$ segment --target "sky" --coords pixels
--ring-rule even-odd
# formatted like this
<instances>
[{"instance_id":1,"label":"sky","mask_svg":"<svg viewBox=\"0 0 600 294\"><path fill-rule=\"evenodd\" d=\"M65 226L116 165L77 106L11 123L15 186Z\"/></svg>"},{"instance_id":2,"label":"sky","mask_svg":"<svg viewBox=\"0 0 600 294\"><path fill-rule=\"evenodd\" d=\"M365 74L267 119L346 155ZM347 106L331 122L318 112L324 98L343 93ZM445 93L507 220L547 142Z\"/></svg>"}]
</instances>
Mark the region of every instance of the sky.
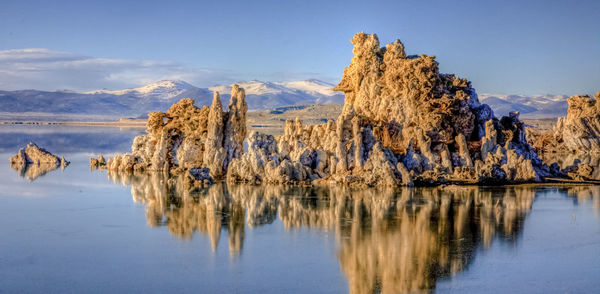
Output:
<instances>
[{"instance_id":1,"label":"sky","mask_svg":"<svg viewBox=\"0 0 600 294\"><path fill-rule=\"evenodd\" d=\"M259 0L249 1L123 1L60 1L0 0L0 90L29 89L51 90L64 89L83 91L105 88L120 89L139 86L163 79L181 79L200 87L205 87L245 80L282 81L314 78L337 83L352 56L351 38L356 32L377 33L382 46L399 38L404 44L408 54L436 55L442 73L452 73L468 78L479 93L516 94L593 94L600 89L600 1L351 1L263 1Z\"/></svg>"}]
</instances>

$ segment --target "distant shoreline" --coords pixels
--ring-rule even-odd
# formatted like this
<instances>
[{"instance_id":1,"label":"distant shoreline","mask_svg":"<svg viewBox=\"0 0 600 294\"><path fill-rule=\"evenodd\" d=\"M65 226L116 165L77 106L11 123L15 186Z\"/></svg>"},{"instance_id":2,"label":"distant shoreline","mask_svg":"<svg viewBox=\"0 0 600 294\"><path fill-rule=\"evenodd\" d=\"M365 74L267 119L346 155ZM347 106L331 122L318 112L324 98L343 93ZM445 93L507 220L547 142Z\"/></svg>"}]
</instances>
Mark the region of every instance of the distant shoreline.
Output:
<instances>
[{"instance_id":1,"label":"distant shoreline","mask_svg":"<svg viewBox=\"0 0 600 294\"><path fill-rule=\"evenodd\" d=\"M111 126L118 127L141 128L145 128L147 119L122 119L118 121L37 121L15 120L10 120L0 121L0 124L5 125L57 125L80 126Z\"/></svg>"}]
</instances>

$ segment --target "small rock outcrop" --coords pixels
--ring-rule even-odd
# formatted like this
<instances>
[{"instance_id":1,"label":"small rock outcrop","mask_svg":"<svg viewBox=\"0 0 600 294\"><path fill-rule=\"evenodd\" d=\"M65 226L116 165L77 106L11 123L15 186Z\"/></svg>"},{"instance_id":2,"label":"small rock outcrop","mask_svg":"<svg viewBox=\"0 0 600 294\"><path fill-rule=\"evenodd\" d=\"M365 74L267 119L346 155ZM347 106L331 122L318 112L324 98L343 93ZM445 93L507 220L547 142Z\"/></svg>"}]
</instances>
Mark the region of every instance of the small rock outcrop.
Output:
<instances>
[{"instance_id":1,"label":"small rock outcrop","mask_svg":"<svg viewBox=\"0 0 600 294\"><path fill-rule=\"evenodd\" d=\"M106 161L106 169L113 171L129 172L136 171L159 171L172 174L188 173L190 177L202 182L209 183L216 179L224 178L230 162L236 158L240 157L243 151L243 141L246 136L246 115L247 107L244 90L234 84L228 111L224 112L222 106L219 93L215 92L211 107L205 106L201 108L194 106L194 100L187 98L183 99L171 106L167 112L150 112L146 130L147 134L138 136L134 139L131 153L113 157ZM90 159L90 165L95 166L101 165L100 160Z\"/></svg>"},{"instance_id":2,"label":"small rock outcrop","mask_svg":"<svg viewBox=\"0 0 600 294\"><path fill-rule=\"evenodd\" d=\"M64 157L59 157L49 152L43 148L37 146L34 142L29 142L26 147L19 149L16 155L15 155L9 159L10 165L15 170L20 173L20 175L32 181L48 172L56 169L60 167L62 168L66 167L69 163Z\"/></svg>"},{"instance_id":3,"label":"small rock outcrop","mask_svg":"<svg viewBox=\"0 0 600 294\"><path fill-rule=\"evenodd\" d=\"M26 147L20 149L17 154L10 158L9 160L11 164L21 165L34 164L55 164L58 166L64 165L65 167L69 162L64 159L64 157L59 157L51 153L44 149L37 146L34 142L29 142Z\"/></svg>"},{"instance_id":4,"label":"small rock outcrop","mask_svg":"<svg viewBox=\"0 0 600 294\"><path fill-rule=\"evenodd\" d=\"M89 163L90 161L90 168L95 169L105 169L106 167L106 161L102 154L101 154L96 158L90 158Z\"/></svg>"}]
</instances>

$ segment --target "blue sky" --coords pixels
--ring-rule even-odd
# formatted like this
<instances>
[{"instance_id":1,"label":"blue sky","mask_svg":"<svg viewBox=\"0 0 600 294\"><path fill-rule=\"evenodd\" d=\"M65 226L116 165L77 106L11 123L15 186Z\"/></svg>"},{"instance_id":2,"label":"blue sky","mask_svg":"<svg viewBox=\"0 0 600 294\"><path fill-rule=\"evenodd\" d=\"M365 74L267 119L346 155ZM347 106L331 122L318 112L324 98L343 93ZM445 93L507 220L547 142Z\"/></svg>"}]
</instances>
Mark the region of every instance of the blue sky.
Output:
<instances>
[{"instance_id":1,"label":"blue sky","mask_svg":"<svg viewBox=\"0 0 600 294\"><path fill-rule=\"evenodd\" d=\"M455 73L472 81L475 88L482 93L521 94L593 94L600 89L600 1L278 1L52 1L2 0L0 12L0 88L9 90L26 88L87 90L99 88L115 89L136 86L159 79L174 78L183 79L198 86L208 86L235 81L256 79L272 81L314 78L336 83L352 57L349 40L355 32L377 33L383 45L397 39L402 40L409 54L436 55L442 72Z\"/></svg>"}]
</instances>

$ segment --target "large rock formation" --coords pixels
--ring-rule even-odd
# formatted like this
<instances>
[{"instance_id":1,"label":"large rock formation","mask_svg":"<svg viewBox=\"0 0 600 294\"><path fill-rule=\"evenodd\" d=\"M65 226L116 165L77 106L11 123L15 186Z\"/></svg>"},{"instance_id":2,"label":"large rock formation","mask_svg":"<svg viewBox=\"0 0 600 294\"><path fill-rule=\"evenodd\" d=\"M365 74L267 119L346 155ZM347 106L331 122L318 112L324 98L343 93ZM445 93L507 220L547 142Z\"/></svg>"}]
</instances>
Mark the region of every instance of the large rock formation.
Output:
<instances>
[{"instance_id":1,"label":"large rock formation","mask_svg":"<svg viewBox=\"0 0 600 294\"><path fill-rule=\"evenodd\" d=\"M11 168L15 169L22 176L32 181L48 172L56 169L60 167L65 168L69 163L64 157L59 157L49 152L43 148L37 146L34 142L30 142L26 147L22 148L12 157L9 160Z\"/></svg>"},{"instance_id":2,"label":"large rock formation","mask_svg":"<svg viewBox=\"0 0 600 294\"><path fill-rule=\"evenodd\" d=\"M223 111L219 93L215 92L212 107L196 108L192 99L186 98L171 106L167 112L150 112L147 124L147 134L137 136L134 140L131 153L113 157L106 162L107 169L114 171L161 171L174 174L186 172L193 178L200 176L207 182L224 177L230 162L234 159L240 157L243 149L243 141L246 136L245 116L247 109L244 90L235 85L232 90L231 101L227 112ZM206 174L207 169L210 179Z\"/></svg>"},{"instance_id":3,"label":"large rock formation","mask_svg":"<svg viewBox=\"0 0 600 294\"><path fill-rule=\"evenodd\" d=\"M287 122L283 135L277 138L255 135L250 140L249 154L233 160L234 171L228 178L232 180L278 182L298 181L336 182L361 185L404 185L451 182L475 183L492 182L496 183L538 181L549 174L549 168L543 164L526 140L524 126L519 120L517 114L497 119L487 105L479 103L477 96L469 81L450 74L440 74L434 56L407 56L400 40L381 48L377 36L358 33L350 40L354 45L352 63L345 69L341 82L333 89L346 94L343 111L335 122L331 121L320 125L303 126L300 120Z\"/></svg>"},{"instance_id":4,"label":"large rock formation","mask_svg":"<svg viewBox=\"0 0 600 294\"><path fill-rule=\"evenodd\" d=\"M337 119L323 124L306 126L299 120L286 122L283 135L276 137L254 132L248 139L248 153L243 152L247 106L243 89L234 85L228 111L223 113L219 94L215 93L212 107L195 108L191 99L184 99L172 106L166 113L154 112L149 115L147 134L135 138L131 154L115 157L107 162L108 170L155 170L173 173L187 172L190 178L209 183L214 179L226 178L231 182L319 184L337 183L364 186L424 185L446 183L478 184L485 183L501 184L540 181L549 176L567 177L573 170L563 170L555 165L545 165L527 141L525 127L516 113L497 119L488 105L481 104L469 81L451 74L441 74L434 56L408 56L400 40L381 48L376 35L358 33L350 40L354 45L352 62L344 71L341 81L333 90L345 92L345 102L342 112ZM600 141L596 138L600 128L597 122L595 99L570 98L579 107L576 116L587 118L578 120L576 129L566 119L557 126L563 137L572 138L567 146L600 148Z\"/></svg>"}]
</instances>

